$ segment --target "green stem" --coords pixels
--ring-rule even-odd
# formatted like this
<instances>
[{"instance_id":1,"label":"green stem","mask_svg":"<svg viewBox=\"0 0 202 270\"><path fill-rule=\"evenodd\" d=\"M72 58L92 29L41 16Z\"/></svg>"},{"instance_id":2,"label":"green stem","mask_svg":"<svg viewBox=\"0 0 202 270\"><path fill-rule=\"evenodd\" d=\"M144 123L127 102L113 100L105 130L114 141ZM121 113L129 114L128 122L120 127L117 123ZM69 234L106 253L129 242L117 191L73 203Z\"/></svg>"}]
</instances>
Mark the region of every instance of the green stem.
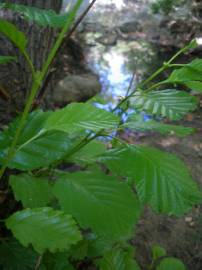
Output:
<instances>
[{"instance_id":1,"label":"green stem","mask_svg":"<svg viewBox=\"0 0 202 270\"><path fill-rule=\"evenodd\" d=\"M170 68L175 67L184 67L186 65L184 64L170 64L169 66Z\"/></svg>"},{"instance_id":2,"label":"green stem","mask_svg":"<svg viewBox=\"0 0 202 270\"><path fill-rule=\"evenodd\" d=\"M8 153L4 161L4 164L0 171L0 179L1 179L10 161L13 157L15 154L15 148L17 144L20 135L25 125L27 117L31 108L36 95L40 88L40 86L48 71L49 67L55 56L64 38L66 33L70 28L73 22L78 10L82 4L83 0L77 0L77 1L68 17L66 22L55 43L45 63L42 68L41 72L36 74L34 70L33 64L31 62L27 54L24 54L25 58L27 59L32 71L33 76L33 82L30 94L26 103L22 116L17 130L10 148L9 147Z\"/></svg>"},{"instance_id":3,"label":"green stem","mask_svg":"<svg viewBox=\"0 0 202 270\"><path fill-rule=\"evenodd\" d=\"M154 89L162 85L170 83L166 81L161 81L161 82L154 84L149 88L144 91L145 93L149 92Z\"/></svg>"},{"instance_id":4,"label":"green stem","mask_svg":"<svg viewBox=\"0 0 202 270\"><path fill-rule=\"evenodd\" d=\"M21 53L22 53L28 64L30 68L32 75L32 79L34 80L35 75L36 77L36 72L33 64L26 51L22 51Z\"/></svg>"}]
</instances>

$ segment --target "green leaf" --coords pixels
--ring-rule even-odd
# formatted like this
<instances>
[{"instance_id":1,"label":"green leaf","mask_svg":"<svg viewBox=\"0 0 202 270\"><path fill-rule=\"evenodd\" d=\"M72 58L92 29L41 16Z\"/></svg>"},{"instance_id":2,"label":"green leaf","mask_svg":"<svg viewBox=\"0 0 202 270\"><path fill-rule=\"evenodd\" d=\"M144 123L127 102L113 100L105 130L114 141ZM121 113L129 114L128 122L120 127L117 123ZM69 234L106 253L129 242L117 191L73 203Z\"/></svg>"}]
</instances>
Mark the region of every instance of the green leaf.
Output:
<instances>
[{"instance_id":1,"label":"green leaf","mask_svg":"<svg viewBox=\"0 0 202 270\"><path fill-rule=\"evenodd\" d=\"M106 150L106 145L100 141L96 140L95 140L91 142L78 151L69 158L66 160L81 164L89 164L95 162L99 155L103 154Z\"/></svg>"},{"instance_id":2,"label":"green leaf","mask_svg":"<svg viewBox=\"0 0 202 270\"><path fill-rule=\"evenodd\" d=\"M69 252L69 256L74 260L79 261L84 260L87 256L88 252L88 248L89 244L87 240L85 239L82 240L72 247L70 251Z\"/></svg>"},{"instance_id":3,"label":"green leaf","mask_svg":"<svg viewBox=\"0 0 202 270\"><path fill-rule=\"evenodd\" d=\"M46 252L43 257L42 264L43 262L43 266L42 270L44 269L47 270L75 270L75 269L70 263L68 259L68 254L66 253L57 253L53 254ZM42 269L40 268L39 268L40 270Z\"/></svg>"},{"instance_id":4,"label":"green leaf","mask_svg":"<svg viewBox=\"0 0 202 270\"><path fill-rule=\"evenodd\" d=\"M144 204L149 204L156 212L177 215L181 215L189 211L191 207L200 202L202 198L201 193L198 188L196 182L191 177L187 168L182 161L175 156L157 149L145 146L133 146L131 145L126 148L122 148L109 151L100 161L103 161L111 171L119 175L131 178L135 184L139 198Z\"/></svg>"},{"instance_id":5,"label":"green leaf","mask_svg":"<svg viewBox=\"0 0 202 270\"><path fill-rule=\"evenodd\" d=\"M67 136L67 134L62 132L55 132L51 131L42 135L36 139L29 143L28 143L22 147L21 146L17 149L16 154L13 159L9 166L11 168L16 168L22 170L31 170L43 167L47 167L54 162L59 160L63 158L68 151L72 148L75 143L75 140Z\"/></svg>"},{"instance_id":6,"label":"green leaf","mask_svg":"<svg viewBox=\"0 0 202 270\"><path fill-rule=\"evenodd\" d=\"M99 235L106 236L110 236L110 238L115 240L128 238L130 236L133 229L138 220L140 212L140 206L136 197L130 189L125 183L120 182L114 178L98 171L99 172L87 172L65 173L60 175L58 180L55 184L54 191L55 196L57 197L62 208L65 212L71 214L79 223L84 228L90 228Z\"/></svg>"},{"instance_id":7,"label":"green leaf","mask_svg":"<svg viewBox=\"0 0 202 270\"><path fill-rule=\"evenodd\" d=\"M179 260L175 258L166 258L161 261L159 267L158 265L156 270L186 270L186 268L182 261Z\"/></svg>"},{"instance_id":8,"label":"green leaf","mask_svg":"<svg viewBox=\"0 0 202 270\"><path fill-rule=\"evenodd\" d=\"M166 82L175 83L184 83L190 81L201 81L202 71L202 59L195 59L195 60L179 69L174 70L166 81Z\"/></svg>"},{"instance_id":9,"label":"green leaf","mask_svg":"<svg viewBox=\"0 0 202 270\"><path fill-rule=\"evenodd\" d=\"M106 237L106 234L105 236L95 235L95 234L91 232L90 236L88 239L88 245L89 243L87 257L90 258L102 257L105 253L109 251L113 248L115 244L119 244L119 239L116 241L109 236Z\"/></svg>"},{"instance_id":10,"label":"green leaf","mask_svg":"<svg viewBox=\"0 0 202 270\"><path fill-rule=\"evenodd\" d=\"M170 76L165 82L166 83L173 83L185 85L192 90L193 90L200 93L202 92L202 59L195 59L195 60L181 68L173 71Z\"/></svg>"},{"instance_id":11,"label":"green leaf","mask_svg":"<svg viewBox=\"0 0 202 270\"><path fill-rule=\"evenodd\" d=\"M120 248L115 248L105 254L103 258L100 262L100 270L141 270L136 262L128 252L123 250Z\"/></svg>"},{"instance_id":12,"label":"green leaf","mask_svg":"<svg viewBox=\"0 0 202 270\"><path fill-rule=\"evenodd\" d=\"M88 130L96 132L102 129L114 129L118 123L118 117L109 112L105 111L106 110L99 109L90 104L86 103L72 103L66 107L58 110L52 114L50 116L47 120L44 128L48 130L49 129L53 129L69 133L77 132L78 133L85 130Z\"/></svg>"},{"instance_id":13,"label":"green leaf","mask_svg":"<svg viewBox=\"0 0 202 270\"><path fill-rule=\"evenodd\" d=\"M69 136L65 133L60 131L46 131L43 127L45 122L47 118L50 114L50 112L45 113L41 111L36 111L30 115L16 147L16 152L12 160L9 165L9 168L15 168L21 170L31 170L43 167L47 167L52 163L56 161L61 159L73 146L79 138L76 139ZM3 160L14 137L19 122L19 118L13 123L11 124L7 130L0 134L0 160L3 164Z\"/></svg>"},{"instance_id":14,"label":"green leaf","mask_svg":"<svg viewBox=\"0 0 202 270\"><path fill-rule=\"evenodd\" d=\"M189 112L195 110L197 106L197 98L192 96L184 91L180 91L169 89L170 90L154 91L146 93L144 92L140 92L140 91L135 94L132 100L133 104L132 105L134 108L139 109L148 113L155 115L169 118L171 120L179 120Z\"/></svg>"},{"instance_id":15,"label":"green leaf","mask_svg":"<svg viewBox=\"0 0 202 270\"><path fill-rule=\"evenodd\" d=\"M33 7L24 5L5 3L7 4L0 4L0 7L10 9L21 14L25 20L30 21L32 21L38 24L39 25L46 27L46 26L58 28L62 28L67 20L68 14L63 14L61 15L56 13L55 11L51 10L40 9L36 7Z\"/></svg>"},{"instance_id":16,"label":"green leaf","mask_svg":"<svg viewBox=\"0 0 202 270\"><path fill-rule=\"evenodd\" d=\"M0 268L3 270L33 270L36 264L37 259L38 255L32 250L30 248L26 248L20 245L17 241L11 240L3 242L0 245Z\"/></svg>"},{"instance_id":17,"label":"green leaf","mask_svg":"<svg viewBox=\"0 0 202 270\"><path fill-rule=\"evenodd\" d=\"M19 31L16 27L16 26L11 23L8 22L8 21L1 19L0 20L0 33L1 33L7 37L21 52L25 51L27 43L27 40L23 32Z\"/></svg>"},{"instance_id":18,"label":"green leaf","mask_svg":"<svg viewBox=\"0 0 202 270\"><path fill-rule=\"evenodd\" d=\"M47 178L39 178L26 174L23 174L19 175L12 175L9 180L9 182L11 186L17 201L21 201L24 207L27 208L46 207L51 200L53 196L52 193L51 186L50 186Z\"/></svg>"},{"instance_id":19,"label":"green leaf","mask_svg":"<svg viewBox=\"0 0 202 270\"><path fill-rule=\"evenodd\" d=\"M129 128L136 131L145 132L158 132L162 134L174 134L178 136L186 136L192 134L194 131L194 129L192 128L174 125L167 124L151 119L145 121L142 115L139 115L135 113L136 114L131 115L126 123L123 124L122 127L127 128Z\"/></svg>"},{"instance_id":20,"label":"green leaf","mask_svg":"<svg viewBox=\"0 0 202 270\"><path fill-rule=\"evenodd\" d=\"M16 59L18 58L11 56L0 56L0 64L6 64L10 62L18 60Z\"/></svg>"},{"instance_id":21,"label":"green leaf","mask_svg":"<svg viewBox=\"0 0 202 270\"><path fill-rule=\"evenodd\" d=\"M63 251L68 250L70 246L76 243L81 240L81 235L77 227L75 222L71 216L65 214L61 211L57 211L47 207L47 208L26 209L22 211L17 212L11 216L6 220L6 224L7 228L11 230L15 237L19 240L22 245L26 247L31 243L35 251L41 254L48 250L51 252Z\"/></svg>"},{"instance_id":22,"label":"green leaf","mask_svg":"<svg viewBox=\"0 0 202 270\"><path fill-rule=\"evenodd\" d=\"M195 92L200 93L202 93L202 82L198 81L188 81L190 82L186 82L185 85L189 88Z\"/></svg>"},{"instance_id":23,"label":"green leaf","mask_svg":"<svg viewBox=\"0 0 202 270\"><path fill-rule=\"evenodd\" d=\"M160 246L158 245L153 245L152 248L152 257L153 261L154 261L161 257L166 256L166 250Z\"/></svg>"}]
</instances>

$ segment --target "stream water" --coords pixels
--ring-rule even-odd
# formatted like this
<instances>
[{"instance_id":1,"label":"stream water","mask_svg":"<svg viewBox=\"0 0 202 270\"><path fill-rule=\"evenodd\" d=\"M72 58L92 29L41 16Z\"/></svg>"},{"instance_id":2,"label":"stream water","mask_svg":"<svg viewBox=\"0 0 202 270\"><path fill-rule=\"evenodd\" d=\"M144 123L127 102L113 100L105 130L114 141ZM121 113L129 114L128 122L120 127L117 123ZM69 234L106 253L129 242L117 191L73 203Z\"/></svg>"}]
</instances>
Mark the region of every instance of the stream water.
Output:
<instances>
[{"instance_id":1,"label":"stream water","mask_svg":"<svg viewBox=\"0 0 202 270\"><path fill-rule=\"evenodd\" d=\"M150 9L150 0L135 1L125 0L99 0L95 5L81 27L79 37L83 46L88 66L98 75L102 86L102 91L100 95L104 103L108 104L101 107L108 107L112 108L116 106L118 100L126 95L132 77L134 76L132 89L134 89L138 82L148 75L166 59L166 54L161 55L159 47L154 44L153 40L159 36L156 29L159 24L160 18L151 14Z\"/></svg>"},{"instance_id":2,"label":"stream water","mask_svg":"<svg viewBox=\"0 0 202 270\"><path fill-rule=\"evenodd\" d=\"M152 0L98 0L85 20L78 30L78 37L83 48L87 64L99 77L100 82L102 86L102 91L100 95L103 104L99 106L107 109L115 107L119 100L126 95L132 76L134 79L132 89L144 78L151 74L154 70L162 64L169 54L166 52L162 53L160 46L156 43L162 30L159 26L162 19L160 15L152 15L150 7ZM76 2L69 0L64 0L63 7L63 11L69 9ZM83 2L80 12L84 10L90 1L88 0Z\"/></svg>"}]
</instances>

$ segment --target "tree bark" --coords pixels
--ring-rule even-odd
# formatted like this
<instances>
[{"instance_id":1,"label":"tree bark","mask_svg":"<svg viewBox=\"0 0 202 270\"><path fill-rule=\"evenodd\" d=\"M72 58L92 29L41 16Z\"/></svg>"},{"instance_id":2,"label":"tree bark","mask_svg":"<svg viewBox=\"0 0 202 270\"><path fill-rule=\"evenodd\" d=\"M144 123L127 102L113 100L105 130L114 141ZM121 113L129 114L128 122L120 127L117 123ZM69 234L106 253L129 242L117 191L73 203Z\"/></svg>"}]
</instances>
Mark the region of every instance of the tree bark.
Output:
<instances>
[{"instance_id":1,"label":"tree bark","mask_svg":"<svg viewBox=\"0 0 202 270\"><path fill-rule=\"evenodd\" d=\"M18 63L11 63L0 67L0 123L6 123L17 113L22 111L27 97L28 97L32 81L32 77L30 69L25 60L19 53L17 49L4 37L0 35L0 55L17 55L19 59ZM28 40L27 51L33 63L36 70L40 70L54 42L56 35L56 31L50 28L38 26L34 23L23 20L20 15L7 10L0 10L0 18L7 19L13 23L23 32L24 32ZM10 0L4 2L27 5L45 9L52 9L58 12L60 11L62 4L62 0L48 0L44 1L38 0Z\"/></svg>"}]
</instances>

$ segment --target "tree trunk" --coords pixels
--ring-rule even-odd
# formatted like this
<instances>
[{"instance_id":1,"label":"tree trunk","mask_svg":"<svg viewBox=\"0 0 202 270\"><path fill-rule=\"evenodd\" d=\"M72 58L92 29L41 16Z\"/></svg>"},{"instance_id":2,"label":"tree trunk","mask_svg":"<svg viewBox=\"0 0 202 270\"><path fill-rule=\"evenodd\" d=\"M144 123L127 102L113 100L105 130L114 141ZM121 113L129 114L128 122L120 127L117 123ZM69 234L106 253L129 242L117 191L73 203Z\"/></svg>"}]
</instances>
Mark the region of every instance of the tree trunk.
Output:
<instances>
[{"instance_id":1,"label":"tree trunk","mask_svg":"<svg viewBox=\"0 0 202 270\"><path fill-rule=\"evenodd\" d=\"M22 111L24 105L27 97L28 97L32 80L32 76L29 68L24 58L20 55L18 51L7 39L0 35L0 55L17 55L19 59L18 63L12 63L1 66L0 71L0 123L7 123L10 118L17 113ZM56 35L56 31L50 28L38 26L30 22L25 21L17 14L7 10L0 10L0 18L7 19L16 25L20 30L24 32L28 40L27 51L33 63L36 70L40 70L54 42ZM61 8L62 4L62 0L48 0L44 1L38 0L10 0L6 2L33 6L45 9L52 9L58 12Z\"/></svg>"}]
</instances>

